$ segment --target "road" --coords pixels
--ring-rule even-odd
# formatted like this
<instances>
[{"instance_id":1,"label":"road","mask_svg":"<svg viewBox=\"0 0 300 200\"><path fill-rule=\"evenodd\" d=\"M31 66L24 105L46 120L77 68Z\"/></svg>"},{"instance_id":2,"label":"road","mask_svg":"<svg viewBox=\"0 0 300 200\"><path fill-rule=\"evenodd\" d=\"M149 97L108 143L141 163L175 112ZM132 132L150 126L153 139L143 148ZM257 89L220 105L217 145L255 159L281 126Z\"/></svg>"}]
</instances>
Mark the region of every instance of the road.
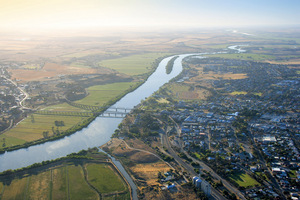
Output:
<instances>
[{"instance_id":1,"label":"road","mask_svg":"<svg viewBox=\"0 0 300 200\"><path fill-rule=\"evenodd\" d=\"M25 92L22 88L18 87L18 86L15 82L10 79L9 79L2 75L1 77L5 79L10 82L22 92L25 97L21 100L19 104L20 104L20 107L27 109L29 108L26 108L26 107L22 105L24 101L28 98L29 98L29 94Z\"/></svg>"},{"instance_id":2,"label":"road","mask_svg":"<svg viewBox=\"0 0 300 200\"><path fill-rule=\"evenodd\" d=\"M181 143L182 143L180 139L179 145L180 143L181 150L187 157L193 160L193 162L198 163L201 167L204 170L208 171L215 179L220 180L221 180L223 184L228 190L237 195L240 199L245 200L247 200L246 199L242 193L235 187L233 186L226 180L221 177L213 170L207 165L201 161L198 160L190 156L182 147ZM163 136L164 143L167 148L170 152L172 151L178 158L182 160L180 157L178 157L176 152L172 149L167 135L169 130L168 129L170 128L167 128L166 132ZM178 124L170 117L170 118L174 123L177 130L178 136L180 136L180 129ZM184 163L186 164L185 161ZM189 166L191 167L190 164ZM194 173L194 170L193 171Z\"/></svg>"},{"instance_id":3,"label":"road","mask_svg":"<svg viewBox=\"0 0 300 200\"><path fill-rule=\"evenodd\" d=\"M162 135L162 142L165 148L166 147L168 151L168 152L175 160L181 167L185 168L188 173L189 173L191 177L196 176L198 176L199 175L195 172L193 167L185 162L185 161L181 159L173 149L170 144L169 140L166 133ZM211 197L212 199L221 200L226 200L226 198L221 195L215 188L211 187Z\"/></svg>"}]
</instances>

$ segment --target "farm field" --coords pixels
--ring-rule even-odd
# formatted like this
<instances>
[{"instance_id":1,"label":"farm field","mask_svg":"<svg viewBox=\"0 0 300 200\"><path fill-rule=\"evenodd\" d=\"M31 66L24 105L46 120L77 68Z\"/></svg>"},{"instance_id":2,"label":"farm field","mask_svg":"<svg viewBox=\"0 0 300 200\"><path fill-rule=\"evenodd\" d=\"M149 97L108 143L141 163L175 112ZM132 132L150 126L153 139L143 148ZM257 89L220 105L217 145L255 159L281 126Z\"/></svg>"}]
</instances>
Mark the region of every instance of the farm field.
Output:
<instances>
[{"instance_id":1,"label":"farm field","mask_svg":"<svg viewBox=\"0 0 300 200\"><path fill-rule=\"evenodd\" d=\"M43 132L49 131L48 136L52 136L53 134L52 126L56 132L58 129L60 132L68 130L68 129L86 119L88 117L75 116L45 115L35 114L31 114L17 125L17 126L9 130L0 136L0 148L14 146L37 140L43 138ZM119 83L115 83L103 85L98 85L90 87L87 90L89 94L88 96L75 102L81 104L95 106L101 106L120 95L125 91L137 84L136 82L123 82ZM40 110L47 111L63 111L86 112L91 112L80 108L74 107L66 103L65 103L55 105L46 107ZM56 126L54 121L63 121L65 126ZM3 146L4 142L6 144Z\"/></svg>"},{"instance_id":2,"label":"farm field","mask_svg":"<svg viewBox=\"0 0 300 200\"><path fill-rule=\"evenodd\" d=\"M54 106L48 106L44 108L40 109L42 110L49 111L70 111L81 112L85 112L86 110L75 107L70 105L66 103L61 103L63 104L52 105Z\"/></svg>"},{"instance_id":3,"label":"farm field","mask_svg":"<svg viewBox=\"0 0 300 200\"><path fill-rule=\"evenodd\" d=\"M89 199L94 200L99 198L99 196L95 190L87 184L83 170L83 165L74 163L64 163L52 168L47 168L41 171L34 171L37 169L31 169L29 174L24 174L23 177L15 178L9 177L0 180L0 199L23 199L28 200L51 199L55 200L66 199L76 200ZM87 164L89 180L93 187L100 189L102 187L103 194L101 193L103 199L130 199L129 191L126 183L122 181L118 174L111 168L109 164L101 163L91 163ZM105 177L105 180L98 178ZM110 193L106 195L105 193Z\"/></svg>"},{"instance_id":4,"label":"farm field","mask_svg":"<svg viewBox=\"0 0 300 200\"><path fill-rule=\"evenodd\" d=\"M168 93L173 96L171 97L178 100L190 100L205 99L209 94L209 92L208 91L201 88L192 87L188 84L176 83L171 83L164 87L169 91Z\"/></svg>"},{"instance_id":5,"label":"farm field","mask_svg":"<svg viewBox=\"0 0 300 200\"><path fill-rule=\"evenodd\" d=\"M108 102L110 100L117 97L119 95L136 84L138 83L126 82L121 82L119 83L115 83L103 85L98 85L87 88L88 94L89 92L88 96L80 100L76 101L76 103L87 105L96 106L101 106Z\"/></svg>"},{"instance_id":6,"label":"farm field","mask_svg":"<svg viewBox=\"0 0 300 200\"><path fill-rule=\"evenodd\" d=\"M68 197L68 184L67 175L67 170L66 166L58 168L52 170L52 191L51 196L52 194L52 199L67 199Z\"/></svg>"},{"instance_id":7,"label":"farm field","mask_svg":"<svg viewBox=\"0 0 300 200\"><path fill-rule=\"evenodd\" d=\"M70 199L75 199L79 200L84 199L92 199L90 200L98 199L96 191L95 191L91 188L89 186L85 180L84 177L83 171L81 167L82 166L78 166L70 165L72 166L67 166L68 176L67 174L69 189Z\"/></svg>"},{"instance_id":8,"label":"farm field","mask_svg":"<svg viewBox=\"0 0 300 200\"><path fill-rule=\"evenodd\" d=\"M29 179L28 190L26 197L28 197L25 199L50 199L50 191L51 175L50 171L45 171L47 172L43 172L36 175L32 175Z\"/></svg>"},{"instance_id":9,"label":"farm field","mask_svg":"<svg viewBox=\"0 0 300 200\"><path fill-rule=\"evenodd\" d=\"M248 174L244 173L237 173L235 174L230 176L229 178L238 184L239 186L247 188L248 187L253 187L259 185L260 185L257 181L250 177Z\"/></svg>"},{"instance_id":10,"label":"farm field","mask_svg":"<svg viewBox=\"0 0 300 200\"><path fill-rule=\"evenodd\" d=\"M207 57L217 57L229 59L237 59L248 60L259 61L272 60L276 58L275 56L266 55L262 54L254 54L246 53L240 54L237 53L233 54L219 54L211 55L207 55Z\"/></svg>"},{"instance_id":11,"label":"farm field","mask_svg":"<svg viewBox=\"0 0 300 200\"><path fill-rule=\"evenodd\" d=\"M111 59L102 61L98 64L101 66L116 70L116 71L130 75L137 75L146 73L150 71L152 67L152 63L154 63L156 59L162 57L166 56L171 54L163 53L145 53L147 54L133 55L129 56L115 59Z\"/></svg>"},{"instance_id":12,"label":"farm field","mask_svg":"<svg viewBox=\"0 0 300 200\"><path fill-rule=\"evenodd\" d=\"M2 194L1 199L9 200L12 199L24 199L26 196L27 191L28 177L24 177L26 178L19 179L15 179L9 184L11 185L5 185L4 190Z\"/></svg>"},{"instance_id":13,"label":"farm field","mask_svg":"<svg viewBox=\"0 0 300 200\"><path fill-rule=\"evenodd\" d=\"M33 117L29 116L19 123L16 127L11 129L0 136L0 145L1 145L0 149L2 148L4 143L3 138L5 138L5 147L13 146L27 142L37 140L43 138L43 131L49 131L49 136L53 135L52 127L54 127L54 130L57 131L57 129L61 132L66 130L85 119L87 119L86 117L70 116L62 116L48 115L44 115L32 114ZM55 121L63 121L65 126L55 126Z\"/></svg>"},{"instance_id":14,"label":"farm field","mask_svg":"<svg viewBox=\"0 0 300 200\"><path fill-rule=\"evenodd\" d=\"M88 178L89 182L97 188L100 192L104 194L106 193L110 193L118 191L124 191L126 188L123 182L117 174L117 173L112 170L109 165L101 164L87 164L86 167L88 174Z\"/></svg>"}]
</instances>

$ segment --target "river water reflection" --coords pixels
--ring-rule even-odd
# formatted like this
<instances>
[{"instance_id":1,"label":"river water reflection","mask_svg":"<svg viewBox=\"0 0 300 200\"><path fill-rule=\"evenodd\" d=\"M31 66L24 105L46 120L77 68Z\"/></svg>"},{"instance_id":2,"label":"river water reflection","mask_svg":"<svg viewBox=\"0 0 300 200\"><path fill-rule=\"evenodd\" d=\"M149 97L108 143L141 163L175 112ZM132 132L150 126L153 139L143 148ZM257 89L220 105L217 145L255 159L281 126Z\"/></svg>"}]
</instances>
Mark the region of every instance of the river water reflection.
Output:
<instances>
[{"instance_id":1,"label":"river water reflection","mask_svg":"<svg viewBox=\"0 0 300 200\"><path fill-rule=\"evenodd\" d=\"M123 118L111 118L97 117L89 126L71 135L55 141L52 141L22 149L4 153L5 154L0 155L0 172L10 169L15 169L28 166L32 164L65 156L71 153L77 152L81 150L103 145L110 140L111 135L121 122ZM173 69L170 74L166 74L166 70L165 67L167 63L173 56L163 59L154 73L148 78L146 82L134 91L129 93L111 107L132 108L140 103L141 101L150 96L162 86L181 73L182 69L182 65L181 63L184 58L191 55L202 55L200 54L185 54L180 56L175 60Z\"/></svg>"}]
</instances>

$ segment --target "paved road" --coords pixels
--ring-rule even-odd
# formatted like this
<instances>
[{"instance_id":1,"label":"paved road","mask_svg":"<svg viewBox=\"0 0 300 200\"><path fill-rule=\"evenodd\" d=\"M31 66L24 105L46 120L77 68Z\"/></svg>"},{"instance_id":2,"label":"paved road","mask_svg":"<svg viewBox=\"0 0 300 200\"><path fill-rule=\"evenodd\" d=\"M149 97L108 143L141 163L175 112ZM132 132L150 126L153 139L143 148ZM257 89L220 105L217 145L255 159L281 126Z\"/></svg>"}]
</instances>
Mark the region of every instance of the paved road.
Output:
<instances>
[{"instance_id":1,"label":"paved road","mask_svg":"<svg viewBox=\"0 0 300 200\"><path fill-rule=\"evenodd\" d=\"M24 101L28 98L29 98L28 92L27 94L22 88L18 87L18 86L15 82L10 79L9 79L4 76L0 76L5 79L6 79L6 80L11 82L14 86L18 88L25 97L20 101L20 105L22 108L29 109L27 108L22 105Z\"/></svg>"},{"instance_id":2,"label":"paved road","mask_svg":"<svg viewBox=\"0 0 300 200\"><path fill-rule=\"evenodd\" d=\"M172 156L179 165L186 169L188 173L189 173L191 177L196 176L198 176L199 175L195 172L193 167L185 162L185 161L181 159L173 149L170 144L169 140L166 134L163 134L162 137L162 142L164 146L168 149L168 153ZM226 200L226 198L221 195L217 190L212 187L211 188L211 199L222 200Z\"/></svg>"}]
</instances>

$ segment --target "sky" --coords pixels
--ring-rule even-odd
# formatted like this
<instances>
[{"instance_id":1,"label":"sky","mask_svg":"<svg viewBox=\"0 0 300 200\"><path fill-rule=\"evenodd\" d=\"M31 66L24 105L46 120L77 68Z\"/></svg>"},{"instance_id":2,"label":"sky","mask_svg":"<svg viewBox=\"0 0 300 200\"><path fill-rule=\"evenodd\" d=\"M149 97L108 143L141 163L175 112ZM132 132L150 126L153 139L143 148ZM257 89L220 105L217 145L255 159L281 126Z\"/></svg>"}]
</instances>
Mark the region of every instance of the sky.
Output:
<instances>
[{"instance_id":1,"label":"sky","mask_svg":"<svg viewBox=\"0 0 300 200\"><path fill-rule=\"evenodd\" d=\"M48 0L0 0L0 26L1 30L10 29L20 30L25 29L33 30L38 29L56 29L98 27L117 27L121 26L138 27L199 27L216 27L259 26L300 25L300 0Z\"/></svg>"}]
</instances>

